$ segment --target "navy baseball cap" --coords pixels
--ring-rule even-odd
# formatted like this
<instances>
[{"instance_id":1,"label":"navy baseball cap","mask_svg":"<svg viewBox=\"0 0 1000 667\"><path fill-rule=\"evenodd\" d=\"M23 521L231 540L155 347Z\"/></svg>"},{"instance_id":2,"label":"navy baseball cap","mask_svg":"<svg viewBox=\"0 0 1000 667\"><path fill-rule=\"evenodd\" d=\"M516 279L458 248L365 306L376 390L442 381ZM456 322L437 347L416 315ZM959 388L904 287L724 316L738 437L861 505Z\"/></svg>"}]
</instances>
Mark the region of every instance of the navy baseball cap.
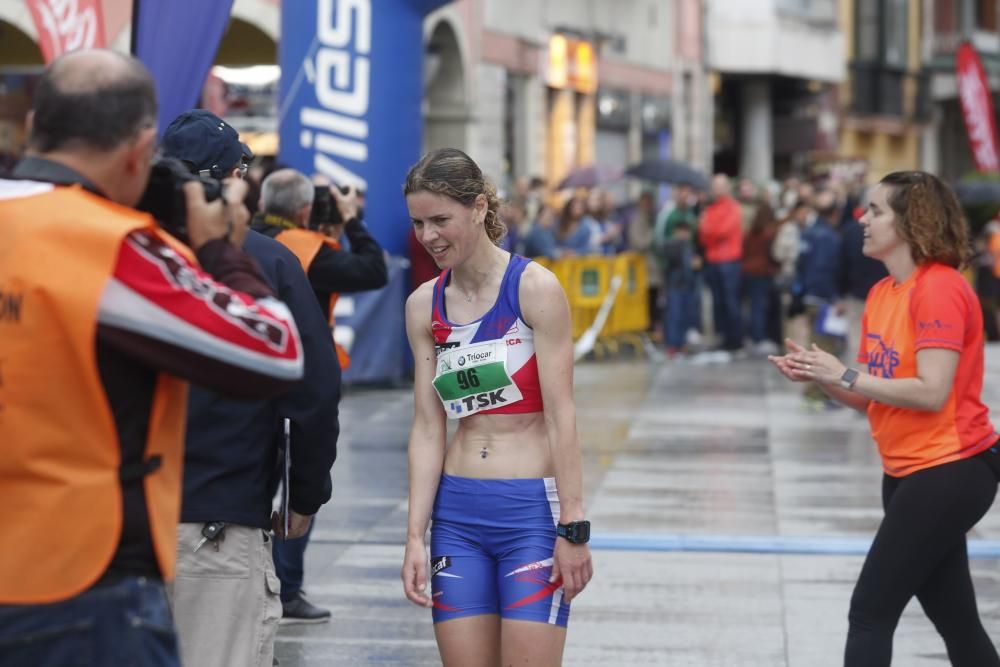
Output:
<instances>
[{"instance_id":1,"label":"navy baseball cap","mask_svg":"<svg viewBox=\"0 0 1000 667\"><path fill-rule=\"evenodd\" d=\"M164 155L185 161L191 165L195 171L208 171L214 178L219 178L253 156L249 148L239 141L239 134L233 127L214 114L204 109L194 109L183 113L171 122L165 132L161 143Z\"/></svg>"}]
</instances>

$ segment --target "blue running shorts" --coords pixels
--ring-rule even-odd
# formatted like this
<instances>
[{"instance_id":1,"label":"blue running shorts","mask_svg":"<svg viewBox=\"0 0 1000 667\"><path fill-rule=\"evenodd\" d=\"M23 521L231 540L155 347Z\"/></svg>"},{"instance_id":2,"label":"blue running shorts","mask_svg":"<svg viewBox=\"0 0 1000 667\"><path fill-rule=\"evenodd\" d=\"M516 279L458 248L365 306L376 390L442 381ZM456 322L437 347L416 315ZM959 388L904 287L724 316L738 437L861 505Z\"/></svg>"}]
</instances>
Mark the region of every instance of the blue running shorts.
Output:
<instances>
[{"instance_id":1,"label":"blue running shorts","mask_svg":"<svg viewBox=\"0 0 1000 667\"><path fill-rule=\"evenodd\" d=\"M442 475L433 509L431 535L431 578L433 601L433 619L435 623L468 616L497 614L506 619L525 620L567 626L570 606L563 598L562 581L549 583L559 510L555 479L477 479Z\"/></svg>"}]
</instances>

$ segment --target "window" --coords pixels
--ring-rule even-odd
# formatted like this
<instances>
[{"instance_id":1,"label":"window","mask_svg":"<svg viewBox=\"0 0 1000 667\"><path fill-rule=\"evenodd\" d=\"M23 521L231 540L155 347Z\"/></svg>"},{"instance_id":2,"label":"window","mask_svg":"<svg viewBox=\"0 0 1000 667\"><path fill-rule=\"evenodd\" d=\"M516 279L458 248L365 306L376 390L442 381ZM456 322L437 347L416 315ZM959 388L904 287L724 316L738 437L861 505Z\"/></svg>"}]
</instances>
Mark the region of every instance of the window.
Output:
<instances>
[{"instance_id":1,"label":"window","mask_svg":"<svg viewBox=\"0 0 1000 667\"><path fill-rule=\"evenodd\" d=\"M855 0L855 60L865 62L879 62L890 67L903 68L907 66L909 31L908 0Z\"/></svg>"},{"instance_id":2,"label":"window","mask_svg":"<svg viewBox=\"0 0 1000 667\"><path fill-rule=\"evenodd\" d=\"M855 0L855 38L854 59L851 65L852 109L853 113L881 115L898 117L904 115L904 86L908 77L909 29L909 0Z\"/></svg>"},{"instance_id":3,"label":"window","mask_svg":"<svg viewBox=\"0 0 1000 667\"><path fill-rule=\"evenodd\" d=\"M883 8L885 12L885 30L884 55L885 63L891 66L905 68L907 64L907 46L909 33L908 24L907 0L883 0Z\"/></svg>"},{"instance_id":4,"label":"window","mask_svg":"<svg viewBox=\"0 0 1000 667\"><path fill-rule=\"evenodd\" d=\"M827 23L835 22L837 14L836 0L777 0L776 5L779 12L795 16L806 20Z\"/></svg>"},{"instance_id":5,"label":"window","mask_svg":"<svg viewBox=\"0 0 1000 667\"><path fill-rule=\"evenodd\" d=\"M976 0L976 29L992 32L998 32L997 0Z\"/></svg>"},{"instance_id":6,"label":"window","mask_svg":"<svg viewBox=\"0 0 1000 667\"><path fill-rule=\"evenodd\" d=\"M861 61L873 61L878 59L879 53L879 3L868 0L859 0L856 4L855 58Z\"/></svg>"}]
</instances>

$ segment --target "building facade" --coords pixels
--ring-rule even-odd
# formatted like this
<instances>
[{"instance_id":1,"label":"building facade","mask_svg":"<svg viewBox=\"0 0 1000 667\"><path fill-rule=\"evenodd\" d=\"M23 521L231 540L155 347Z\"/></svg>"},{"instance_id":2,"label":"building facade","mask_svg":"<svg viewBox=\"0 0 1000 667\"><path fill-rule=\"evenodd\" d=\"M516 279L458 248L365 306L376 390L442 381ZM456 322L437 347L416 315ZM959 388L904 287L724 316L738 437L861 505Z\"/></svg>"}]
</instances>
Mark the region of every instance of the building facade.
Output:
<instances>
[{"instance_id":1,"label":"building facade","mask_svg":"<svg viewBox=\"0 0 1000 667\"><path fill-rule=\"evenodd\" d=\"M845 35L845 54L849 78L839 90L841 110L840 144L836 159L845 164L853 160L865 165L870 181L892 171L920 168L925 137L931 130L930 73L924 66L922 38L926 17L922 0L853 0L843 3L841 16Z\"/></svg>"},{"instance_id":2,"label":"building facade","mask_svg":"<svg viewBox=\"0 0 1000 667\"><path fill-rule=\"evenodd\" d=\"M758 182L804 170L817 154L828 153L837 149L837 89L847 79L843 56L844 38L836 0L712 0L707 3L707 62L714 75L714 166L717 171L744 176Z\"/></svg>"},{"instance_id":3,"label":"building facade","mask_svg":"<svg viewBox=\"0 0 1000 667\"><path fill-rule=\"evenodd\" d=\"M427 37L426 78L425 149L449 145L467 149L501 185L518 176L540 176L553 186L573 167L594 163L623 166L647 157L670 156L709 168L710 116L702 52L702 0L548 0L459 0L429 16L424 25Z\"/></svg>"},{"instance_id":4,"label":"building facade","mask_svg":"<svg viewBox=\"0 0 1000 667\"><path fill-rule=\"evenodd\" d=\"M504 186L517 176L540 176L555 185L571 168L597 162L621 167L646 157L671 156L707 169L711 167L712 109L703 60L705 0L457 0L429 16L425 23L425 148L453 146L465 149L479 160L486 172ZM235 0L230 23L216 56L216 66L207 83L202 102L234 124L260 152L274 152L277 111L273 101L277 83L277 45L281 31L280 0ZM43 63L35 28L25 3L0 3L0 69L10 75L17 67L37 74ZM127 52L130 37L129 0L103 0L107 45ZM23 117L31 96L28 90L0 117L0 141L11 147L23 141Z\"/></svg>"},{"instance_id":5,"label":"building facade","mask_svg":"<svg viewBox=\"0 0 1000 667\"><path fill-rule=\"evenodd\" d=\"M940 174L949 180L955 180L976 170L958 97L958 86L955 73L955 55L960 43L969 42L979 54L986 72L995 111L998 105L997 95L1000 90L1000 8L997 0L924 0L924 30L922 54L929 68L931 130L924 139L923 168Z\"/></svg>"}]
</instances>

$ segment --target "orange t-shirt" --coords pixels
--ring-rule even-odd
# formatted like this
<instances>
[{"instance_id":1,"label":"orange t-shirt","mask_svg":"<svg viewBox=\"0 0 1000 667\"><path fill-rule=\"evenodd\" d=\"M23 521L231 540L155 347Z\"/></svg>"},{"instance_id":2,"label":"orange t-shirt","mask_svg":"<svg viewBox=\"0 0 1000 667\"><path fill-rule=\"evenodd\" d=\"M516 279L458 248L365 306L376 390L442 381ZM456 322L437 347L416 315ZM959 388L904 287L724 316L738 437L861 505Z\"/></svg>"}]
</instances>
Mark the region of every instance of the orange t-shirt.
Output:
<instances>
[{"instance_id":1,"label":"orange t-shirt","mask_svg":"<svg viewBox=\"0 0 1000 667\"><path fill-rule=\"evenodd\" d=\"M862 341L857 360L867 366L868 374L888 378L907 378L917 376L916 354L920 349L939 348L957 351L960 355L951 393L940 411L932 412L895 407L871 401L867 413L873 437L878 445L885 472L898 478L925 468L976 455L991 445L997 438L986 407L980 399L984 375L983 322L978 299L960 272L945 265L933 263L919 267L906 281L895 286L890 276L876 284L869 293L862 322Z\"/></svg>"}]
</instances>

